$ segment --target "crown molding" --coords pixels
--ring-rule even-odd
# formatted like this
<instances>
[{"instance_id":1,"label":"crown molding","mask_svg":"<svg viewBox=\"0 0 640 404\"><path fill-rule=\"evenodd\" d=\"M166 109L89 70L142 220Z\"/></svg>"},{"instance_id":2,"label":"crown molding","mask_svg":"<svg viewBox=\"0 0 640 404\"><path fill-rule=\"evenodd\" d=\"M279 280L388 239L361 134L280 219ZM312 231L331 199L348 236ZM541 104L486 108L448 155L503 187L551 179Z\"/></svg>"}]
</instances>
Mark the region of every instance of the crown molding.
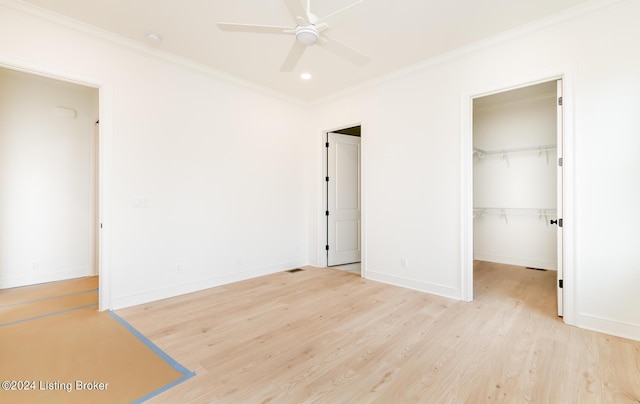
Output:
<instances>
[{"instance_id":1,"label":"crown molding","mask_svg":"<svg viewBox=\"0 0 640 404\"><path fill-rule=\"evenodd\" d=\"M298 106L305 107L310 103L243 79L237 76L223 72L217 69L181 56L145 45L141 43L114 33L73 19L65 16L19 0L0 0L0 6L25 16L49 23L87 35L143 56L152 57L225 82Z\"/></svg>"},{"instance_id":2,"label":"crown molding","mask_svg":"<svg viewBox=\"0 0 640 404\"><path fill-rule=\"evenodd\" d=\"M47 22L88 35L141 55L155 58L214 78L301 107L315 107L362 91L417 74L434 67L501 43L552 27L601 10L634 2L639 0L594 0L488 38L427 59L407 67L314 100L303 100L293 97L192 60L169 52L147 46L139 42L53 12L20 0L0 0L0 7L4 7L20 14Z\"/></svg>"},{"instance_id":3,"label":"crown molding","mask_svg":"<svg viewBox=\"0 0 640 404\"><path fill-rule=\"evenodd\" d=\"M559 25L593 13L617 6L622 6L639 0L594 0L538 20L456 49L447 52L422 61L380 77L353 86L310 102L311 106L319 106L379 86L421 73L431 68L480 51L493 46Z\"/></svg>"}]
</instances>

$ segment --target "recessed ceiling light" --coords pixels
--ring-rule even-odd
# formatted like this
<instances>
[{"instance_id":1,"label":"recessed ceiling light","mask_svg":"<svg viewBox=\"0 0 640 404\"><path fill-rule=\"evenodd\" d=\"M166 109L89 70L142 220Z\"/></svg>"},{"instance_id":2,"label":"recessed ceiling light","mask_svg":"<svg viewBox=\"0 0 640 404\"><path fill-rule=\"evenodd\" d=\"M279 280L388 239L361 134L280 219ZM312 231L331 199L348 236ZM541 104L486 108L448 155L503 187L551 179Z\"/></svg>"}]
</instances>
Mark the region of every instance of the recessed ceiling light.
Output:
<instances>
[{"instance_id":1,"label":"recessed ceiling light","mask_svg":"<svg viewBox=\"0 0 640 404\"><path fill-rule=\"evenodd\" d=\"M156 33L151 32L146 34L146 37L150 42L155 43L159 43L163 40L162 39L160 35Z\"/></svg>"},{"instance_id":2,"label":"recessed ceiling light","mask_svg":"<svg viewBox=\"0 0 640 404\"><path fill-rule=\"evenodd\" d=\"M302 73L300 76L300 78L304 80L308 80L312 78L312 75L309 73Z\"/></svg>"}]
</instances>

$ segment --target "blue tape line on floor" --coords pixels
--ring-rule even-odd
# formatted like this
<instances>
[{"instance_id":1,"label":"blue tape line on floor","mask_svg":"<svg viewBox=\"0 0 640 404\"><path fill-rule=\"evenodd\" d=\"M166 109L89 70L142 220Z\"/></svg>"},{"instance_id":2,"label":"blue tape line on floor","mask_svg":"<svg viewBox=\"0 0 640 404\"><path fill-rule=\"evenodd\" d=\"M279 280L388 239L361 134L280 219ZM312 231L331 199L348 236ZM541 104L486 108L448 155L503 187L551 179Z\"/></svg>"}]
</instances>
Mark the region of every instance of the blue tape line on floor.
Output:
<instances>
[{"instance_id":1,"label":"blue tape line on floor","mask_svg":"<svg viewBox=\"0 0 640 404\"><path fill-rule=\"evenodd\" d=\"M43 318L72 311L86 308L94 306L97 306L97 302L92 304L90 304L59 311L45 314L37 316L19 320L7 323L1 324L0 323L0 327L3 327L21 323L29 321Z\"/></svg>"},{"instance_id":2,"label":"blue tape line on floor","mask_svg":"<svg viewBox=\"0 0 640 404\"><path fill-rule=\"evenodd\" d=\"M93 289L77 292L62 295L58 295L34 300L15 303L0 306L0 309L10 307L27 304L39 302L49 300L61 298L76 295L94 292L98 293L98 289L96 288L97 289Z\"/></svg>"},{"instance_id":3,"label":"blue tape line on floor","mask_svg":"<svg viewBox=\"0 0 640 404\"><path fill-rule=\"evenodd\" d=\"M189 370L180 364L169 356L152 342L123 319L112 311L107 312L122 325L127 329L149 348L166 362L174 369L184 375L183 377L162 387L159 389L133 402L134 403L141 403L175 386L183 382L196 375L196 373Z\"/></svg>"}]
</instances>

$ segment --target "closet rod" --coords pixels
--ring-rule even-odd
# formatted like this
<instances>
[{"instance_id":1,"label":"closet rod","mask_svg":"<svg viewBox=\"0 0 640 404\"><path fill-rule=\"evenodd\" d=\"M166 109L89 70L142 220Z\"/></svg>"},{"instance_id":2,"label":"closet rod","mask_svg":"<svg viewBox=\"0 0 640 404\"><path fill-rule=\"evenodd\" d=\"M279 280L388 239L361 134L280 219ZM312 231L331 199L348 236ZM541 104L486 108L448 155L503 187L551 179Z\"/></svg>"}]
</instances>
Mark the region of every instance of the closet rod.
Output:
<instances>
[{"instance_id":1,"label":"closet rod","mask_svg":"<svg viewBox=\"0 0 640 404\"><path fill-rule=\"evenodd\" d=\"M473 149L474 153L477 153L483 155L500 154L517 152L534 151L546 151L556 149L558 145L544 145L540 146L535 146L518 148L495 150L487 151L474 147Z\"/></svg>"},{"instance_id":2,"label":"closet rod","mask_svg":"<svg viewBox=\"0 0 640 404\"><path fill-rule=\"evenodd\" d=\"M546 211L555 211L558 209L554 208L517 208L497 207L475 207L472 209L477 210L491 210L498 211L503 210L507 211L511 210L528 211L541 211L539 210Z\"/></svg>"},{"instance_id":3,"label":"closet rod","mask_svg":"<svg viewBox=\"0 0 640 404\"><path fill-rule=\"evenodd\" d=\"M473 219L475 220L477 216L483 217L487 215L498 215L504 220L507 225L509 224L509 216L513 215L516 216L538 216L538 219L543 220L548 227L550 223L550 217L557 217L557 209L537 208L479 208L475 207L473 211Z\"/></svg>"}]
</instances>

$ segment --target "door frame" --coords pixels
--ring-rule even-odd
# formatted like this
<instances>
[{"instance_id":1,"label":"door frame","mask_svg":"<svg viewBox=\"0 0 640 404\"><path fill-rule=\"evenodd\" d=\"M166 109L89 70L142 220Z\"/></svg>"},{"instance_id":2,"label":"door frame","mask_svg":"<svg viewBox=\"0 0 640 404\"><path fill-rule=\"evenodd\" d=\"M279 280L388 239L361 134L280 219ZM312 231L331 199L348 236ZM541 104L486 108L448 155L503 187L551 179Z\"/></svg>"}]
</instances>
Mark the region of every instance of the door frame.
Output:
<instances>
[{"instance_id":1,"label":"door frame","mask_svg":"<svg viewBox=\"0 0 640 404\"><path fill-rule=\"evenodd\" d=\"M320 198L318 205L318 222L317 245L318 258L317 263L320 268L328 267L326 247L328 239L328 229L326 215L325 213L328 207L328 201L327 188L325 179L328 171L327 159L328 157L326 145L329 133L338 131L357 126L361 126L361 148L360 169L361 175L360 182L361 204L360 232L361 236L361 277L366 278L366 202L365 193L366 189L365 150L365 128L361 121L356 123L341 125L329 129L319 130L318 138L319 136L320 151L319 156L320 160L319 190L318 194Z\"/></svg>"},{"instance_id":2,"label":"door frame","mask_svg":"<svg viewBox=\"0 0 640 404\"><path fill-rule=\"evenodd\" d=\"M563 232L563 308L564 312L563 321L568 324L575 325L577 320L575 256L575 239L576 231L575 208L575 159L574 146L575 140L574 117L577 69L575 64L569 64L538 72L537 74L502 81L482 88L463 92L461 96L461 199L460 203L461 231L460 285L461 299L465 301L473 301L473 129L473 99L559 79L563 80L564 145L563 156L563 219L564 223Z\"/></svg>"},{"instance_id":3,"label":"door frame","mask_svg":"<svg viewBox=\"0 0 640 404\"><path fill-rule=\"evenodd\" d=\"M109 222L111 206L109 202L111 201L113 172L112 161L113 151L112 147L113 141L113 85L106 81L84 76L50 66L13 58L0 54L0 67L93 88L98 89L98 112L100 123L96 158L98 159L97 175L98 181L96 192L96 198L98 206L97 218L100 226L96 230L97 248L95 252L98 256L99 296L98 311L111 310L110 256L109 229L105 224Z\"/></svg>"}]
</instances>

